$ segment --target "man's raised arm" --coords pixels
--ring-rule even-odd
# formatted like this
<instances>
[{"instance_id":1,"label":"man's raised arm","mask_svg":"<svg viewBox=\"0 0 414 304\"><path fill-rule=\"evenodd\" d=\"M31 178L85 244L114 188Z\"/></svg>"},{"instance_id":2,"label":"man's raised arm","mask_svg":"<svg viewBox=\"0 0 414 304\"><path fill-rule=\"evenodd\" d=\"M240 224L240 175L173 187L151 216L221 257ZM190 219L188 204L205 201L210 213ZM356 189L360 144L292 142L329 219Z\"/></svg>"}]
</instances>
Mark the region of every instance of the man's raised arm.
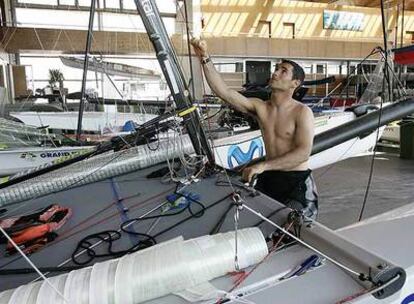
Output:
<instances>
[{"instance_id":1,"label":"man's raised arm","mask_svg":"<svg viewBox=\"0 0 414 304\"><path fill-rule=\"evenodd\" d=\"M252 114L256 114L257 110L256 109L257 105L261 103L261 100L256 98L247 98L242 95L234 90L228 88L224 82L221 76L217 71L212 63L207 51L207 45L205 41L194 38L190 41L197 55L198 55L201 61L205 76L208 83L213 92L219 97L223 100L228 103L240 112Z\"/></svg>"}]
</instances>

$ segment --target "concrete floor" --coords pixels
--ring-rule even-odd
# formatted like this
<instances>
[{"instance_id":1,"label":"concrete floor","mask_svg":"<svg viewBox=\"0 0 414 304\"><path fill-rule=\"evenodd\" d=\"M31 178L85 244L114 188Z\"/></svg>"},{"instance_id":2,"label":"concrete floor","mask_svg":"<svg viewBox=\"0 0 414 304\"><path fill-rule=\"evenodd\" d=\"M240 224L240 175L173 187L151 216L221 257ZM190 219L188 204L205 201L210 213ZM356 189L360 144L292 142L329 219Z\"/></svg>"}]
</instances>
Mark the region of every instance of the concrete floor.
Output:
<instances>
[{"instance_id":1,"label":"concrete floor","mask_svg":"<svg viewBox=\"0 0 414 304\"><path fill-rule=\"evenodd\" d=\"M327 167L316 170L314 174L317 184L320 198L319 200L320 212L319 221L331 228L339 228L348 225L357 221L360 213L369 176L372 155L367 155L346 160ZM407 160L399 158L399 155L390 153L377 153L374 164L373 176L363 218L367 218L404 205L409 204L414 202L414 160Z\"/></svg>"}]
</instances>

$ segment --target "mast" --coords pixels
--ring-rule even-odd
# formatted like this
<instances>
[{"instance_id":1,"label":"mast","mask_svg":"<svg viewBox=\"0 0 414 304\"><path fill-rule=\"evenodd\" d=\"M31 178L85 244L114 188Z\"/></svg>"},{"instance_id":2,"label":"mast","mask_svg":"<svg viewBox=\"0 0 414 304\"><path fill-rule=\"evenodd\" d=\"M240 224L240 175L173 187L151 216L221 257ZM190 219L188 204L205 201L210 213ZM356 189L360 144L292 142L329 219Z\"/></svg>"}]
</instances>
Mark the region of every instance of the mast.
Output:
<instances>
[{"instance_id":1,"label":"mast","mask_svg":"<svg viewBox=\"0 0 414 304\"><path fill-rule=\"evenodd\" d=\"M86 87L86 83L89 61L89 56L91 45L93 30L94 19L96 3L96 0L92 0L91 3L89 21L85 52L85 57L83 71L83 76L82 83L81 94L78 113L78 124L77 129L76 138L79 142L81 136L82 128L82 120L84 108L85 93Z\"/></svg>"},{"instance_id":2,"label":"mast","mask_svg":"<svg viewBox=\"0 0 414 304\"><path fill-rule=\"evenodd\" d=\"M181 69L173 47L160 16L159 12L154 0L134 0L150 40L155 48L156 55L171 92L173 98L179 110L192 106L192 97L184 81L184 75ZM210 163L214 164L214 157L203 129L197 111L188 114L189 118L185 123L195 151L199 155L206 155Z\"/></svg>"}]
</instances>

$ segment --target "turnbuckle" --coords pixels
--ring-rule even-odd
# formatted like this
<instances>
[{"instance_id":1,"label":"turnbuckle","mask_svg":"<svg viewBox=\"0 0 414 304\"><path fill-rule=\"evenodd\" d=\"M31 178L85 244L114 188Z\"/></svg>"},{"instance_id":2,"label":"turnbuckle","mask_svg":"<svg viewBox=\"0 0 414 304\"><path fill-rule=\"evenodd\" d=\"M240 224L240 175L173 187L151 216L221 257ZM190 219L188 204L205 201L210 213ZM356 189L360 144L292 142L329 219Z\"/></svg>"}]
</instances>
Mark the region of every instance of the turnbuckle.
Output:
<instances>
[{"instance_id":1,"label":"turnbuckle","mask_svg":"<svg viewBox=\"0 0 414 304\"><path fill-rule=\"evenodd\" d=\"M243 208L243 200L239 192L237 192L237 191L233 193L232 198L233 203L234 203L238 210L242 210Z\"/></svg>"}]
</instances>

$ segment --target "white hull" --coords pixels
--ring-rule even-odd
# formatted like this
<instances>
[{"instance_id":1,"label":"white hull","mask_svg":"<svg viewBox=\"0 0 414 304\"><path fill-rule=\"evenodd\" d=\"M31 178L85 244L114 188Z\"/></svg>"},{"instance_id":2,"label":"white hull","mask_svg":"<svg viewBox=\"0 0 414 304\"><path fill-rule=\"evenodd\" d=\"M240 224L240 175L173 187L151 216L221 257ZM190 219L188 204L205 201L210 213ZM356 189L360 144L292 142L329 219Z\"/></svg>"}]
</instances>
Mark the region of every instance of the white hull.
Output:
<instances>
[{"instance_id":1,"label":"white hull","mask_svg":"<svg viewBox=\"0 0 414 304\"><path fill-rule=\"evenodd\" d=\"M133 121L138 124L144 123L158 116L158 115L149 114L129 113L99 112L84 112L82 122L82 130L84 131L104 133L107 130L112 130L123 126L128 121ZM64 130L77 130L78 118L78 112L11 112L10 115L20 120L27 125L30 125L38 127L42 127L47 126L51 129Z\"/></svg>"},{"instance_id":2,"label":"white hull","mask_svg":"<svg viewBox=\"0 0 414 304\"><path fill-rule=\"evenodd\" d=\"M160 80L161 76L159 72L139 67L124 64L94 60L93 58L89 60L88 70L91 71L124 77L132 78L136 78L150 80ZM63 64L70 67L80 69L84 69L84 58L69 57L65 57L61 56L60 58Z\"/></svg>"},{"instance_id":3,"label":"white hull","mask_svg":"<svg viewBox=\"0 0 414 304\"><path fill-rule=\"evenodd\" d=\"M384 140L396 143L400 143L400 125L396 124L391 124L387 126L386 126L381 138L383 140Z\"/></svg>"},{"instance_id":4,"label":"white hull","mask_svg":"<svg viewBox=\"0 0 414 304\"><path fill-rule=\"evenodd\" d=\"M57 148L45 147L34 147L20 148L0 151L0 176L4 176L13 174L39 166L48 163L57 162L64 159L69 156L79 153L80 154L94 148L95 147L61 147Z\"/></svg>"},{"instance_id":5,"label":"white hull","mask_svg":"<svg viewBox=\"0 0 414 304\"><path fill-rule=\"evenodd\" d=\"M214 151L216 163L228 170L246 163L252 160L266 155L264 144L260 130L225 138L214 141ZM346 159L368 151L375 146L377 135L375 131L369 135L363 138L355 138L317 154L311 156L310 161L310 168L315 169ZM345 112L332 115L328 115L320 116L315 119L315 135L355 119L355 115L350 112ZM379 138L384 128L381 127Z\"/></svg>"}]
</instances>

